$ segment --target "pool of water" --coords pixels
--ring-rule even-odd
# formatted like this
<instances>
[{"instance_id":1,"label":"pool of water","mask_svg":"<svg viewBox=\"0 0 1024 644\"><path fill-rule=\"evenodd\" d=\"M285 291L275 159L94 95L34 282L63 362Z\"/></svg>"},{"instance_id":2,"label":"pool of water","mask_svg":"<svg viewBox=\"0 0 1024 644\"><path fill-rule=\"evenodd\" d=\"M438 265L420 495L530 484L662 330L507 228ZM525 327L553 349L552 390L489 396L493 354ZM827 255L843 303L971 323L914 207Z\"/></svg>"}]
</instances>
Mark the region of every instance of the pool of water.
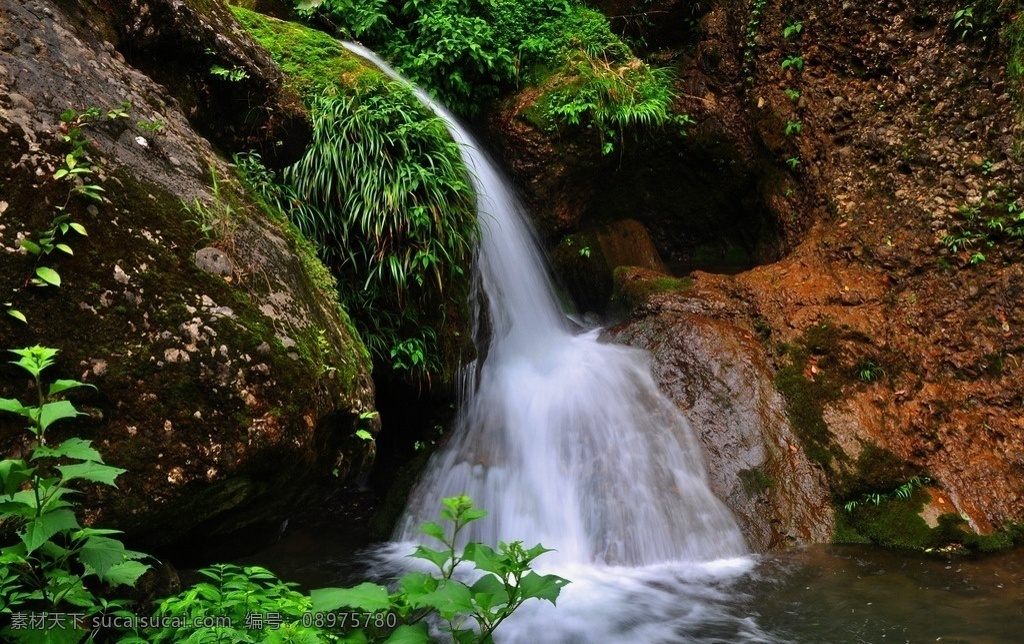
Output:
<instances>
[{"instance_id":1,"label":"pool of water","mask_svg":"<svg viewBox=\"0 0 1024 644\"><path fill-rule=\"evenodd\" d=\"M1024 641L1024 549L994 556L937 556L860 546L814 546L777 554L743 557L701 564L672 563L636 568L581 566L547 570L571 579L555 607L544 604L527 605L498 631L498 642L558 643L631 642L803 642L857 643L874 642L1013 643ZM333 538L322 530L300 529L290 531L273 547L246 562L267 566L284 578L309 588L356 583L394 566L401 558L393 548L370 548L354 556L340 557L336 553L347 550L344 538Z\"/></svg>"}]
</instances>

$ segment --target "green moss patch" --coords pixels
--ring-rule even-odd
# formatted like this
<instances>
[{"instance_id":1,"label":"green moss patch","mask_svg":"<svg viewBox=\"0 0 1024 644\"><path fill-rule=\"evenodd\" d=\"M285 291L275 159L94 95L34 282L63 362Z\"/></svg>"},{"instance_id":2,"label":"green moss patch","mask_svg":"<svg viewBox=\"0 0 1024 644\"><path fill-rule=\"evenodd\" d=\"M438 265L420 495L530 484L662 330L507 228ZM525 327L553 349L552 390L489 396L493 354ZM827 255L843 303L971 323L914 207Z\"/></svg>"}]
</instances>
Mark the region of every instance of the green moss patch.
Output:
<instances>
[{"instance_id":1,"label":"green moss patch","mask_svg":"<svg viewBox=\"0 0 1024 644\"><path fill-rule=\"evenodd\" d=\"M340 87L360 87L366 84L378 84L384 75L343 48L336 39L322 32L296 23L279 20L239 7L231 7L236 17L257 41L265 47L288 78L288 84L305 97L326 90L336 89Z\"/></svg>"},{"instance_id":2,"label":"green moss patch","mask_svg":"<svg viewBox=\"0 0 1024 644\"><path fill-rule=\"evenodd\" d=\"M823 418L825 406L840 399L844 378L839 356L841 331L828 321L808 328L795 344L784 348L789 358L789 364L779 369L776 375L776 387L785 397L787 413L794 431L801 441L806 453L811 460L821 465L827 473L834 474L833 460L842 457L842 452L836 444Z\"/></svg>"}]
</instances>

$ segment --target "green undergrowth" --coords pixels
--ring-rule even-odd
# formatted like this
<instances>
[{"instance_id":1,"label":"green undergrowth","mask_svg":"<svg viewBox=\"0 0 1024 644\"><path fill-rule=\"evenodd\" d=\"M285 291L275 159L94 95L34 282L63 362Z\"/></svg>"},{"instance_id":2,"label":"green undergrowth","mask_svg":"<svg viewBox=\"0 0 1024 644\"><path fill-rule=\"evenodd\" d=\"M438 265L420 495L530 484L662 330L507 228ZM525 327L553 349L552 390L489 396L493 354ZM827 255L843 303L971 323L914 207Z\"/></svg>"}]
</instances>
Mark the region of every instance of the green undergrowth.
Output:
<instances>
[{"instance_id":1,"label":"green undergrowth","mask_svg":"<svg viewBox=\"0 0 1024 644\"><path fill-rule=\"evenodd\" d=\"M991 534L981 535L971 530L964 519L958 515L950 513L938 517L936 527L931 527L920 515L931 496L925 489L918 489L907 498L891 498L879 503L863 503L848 511L839 508L836 513L836 523L833 543L870 543L886 547L918 550L930 553L943 554L961 552L990 553L1009 550L1024 539L1024 527L1013 523Z\"/></svg>"},{"instance_id":2,"label":"green undergrowth","mask_svg":"<svg viewBox=\"0 0 1024 644\"><path fill-rule=\"evenodd\" d=\"M376 366L428 382L435 374L447 381L466 351L468 334L462 333L469 283L468 272L478 231L474 194L457 144L450 138L444 121L422 106L408 87L392 81L340 47L337 42L318 31L235 8L235 12L300 90L312 117L313 138L302 159L279 174L264 168L257 157L247 157L240 165L250 183L272 208L279 208L315 248L336 279L338 297L370 351Z\"/></svg>"},{"instance_id":3,"label":"green undergrowth","mask_svg":"<svg viewBox=\"0 0 1024 644\"><path fill-rule=\"evenodd\" d=\"M672 75L665 69L653 69L635 57L627 44L614 33L604 15L577 2L533 0L414 0L410 2L379 0L359 3L348 0L326 0L307 12L335 21L343 31L369 45L414 82L425 87L457 113L473 117L483 102L525 84L543 87L543 93L529 120L541 121L545 129L579 126L596 127L607 152L625 128L661 126L682 118L672 114Z\"/></svg>"}]
</instances>

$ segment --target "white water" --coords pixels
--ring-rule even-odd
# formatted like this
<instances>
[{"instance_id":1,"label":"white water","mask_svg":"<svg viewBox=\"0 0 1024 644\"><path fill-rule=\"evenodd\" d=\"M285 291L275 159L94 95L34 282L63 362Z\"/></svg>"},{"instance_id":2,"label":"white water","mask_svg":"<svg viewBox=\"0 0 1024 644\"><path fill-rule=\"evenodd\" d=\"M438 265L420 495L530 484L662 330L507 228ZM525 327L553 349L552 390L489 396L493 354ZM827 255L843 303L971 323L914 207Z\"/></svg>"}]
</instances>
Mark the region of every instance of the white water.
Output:
<instances>
[{"instance_id":1,"label":"white water","mask_svg":"<svg viewBox=\"0 0 1024 644\"><path fill-rule=\"evenodd\" d=\"M482 230L478 262L480 287L486 296L489 338L475 338L484 359L468 371L458 421L450 441L433 458L410 500L396 535L401 540L420 540L416 526L437 516L443 497L468 493L490 516L471 525L467 538L491 544L515 539L556 549L537 562L574 581L563 593L557 608L537 606L503 628L505 638L548 642L605 641L614 634L623 641L671 641L694 619L725 620L731 637L755 637L742 618L716 613L713 578L723 583L748 569L744 540L729 510L709 490L698 444L686 419L658 390L641 351L598 342L597 331L574 335L559 308L546 269L522 208L491 161L451 115L418 89L419 98L446 121L473 175ZM359 46L345 45L396 78L401 78L373 54Z\"/></svg>"}]
</instances>

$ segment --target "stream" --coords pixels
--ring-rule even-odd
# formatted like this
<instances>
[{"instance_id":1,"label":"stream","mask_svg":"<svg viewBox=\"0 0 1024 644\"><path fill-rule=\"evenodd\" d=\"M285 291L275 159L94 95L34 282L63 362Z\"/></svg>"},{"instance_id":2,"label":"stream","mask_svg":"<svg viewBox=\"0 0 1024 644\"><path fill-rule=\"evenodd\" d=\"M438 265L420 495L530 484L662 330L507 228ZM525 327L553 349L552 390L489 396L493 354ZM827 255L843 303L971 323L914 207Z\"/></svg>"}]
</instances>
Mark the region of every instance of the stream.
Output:
<instances>
[{"instance_id":1,"label":"stream","mask_svg":"<svg viewBox=\"0 0 1024 644\"><path fill-rule=\"evenodd\" d=\"M724 642L818 642L837 643L929 642L987 644L1020 642L1024 613L1024 548L998 555L967 557L937 556L865 546L821 545L768 555L756 555L707 564L663 564L639 568L559 567L554 570L572 581L563 590L556 607L525 604L517 622L505 624L497 632L499 642L531 642L539 644L626 642L645 643ZM343 535L333 535L325 529L299 526L287 531L280 541L245 563L263 565L306 588L356 584L373 574L381 545L352 554Z\"/></svg>"}]
</instances>

